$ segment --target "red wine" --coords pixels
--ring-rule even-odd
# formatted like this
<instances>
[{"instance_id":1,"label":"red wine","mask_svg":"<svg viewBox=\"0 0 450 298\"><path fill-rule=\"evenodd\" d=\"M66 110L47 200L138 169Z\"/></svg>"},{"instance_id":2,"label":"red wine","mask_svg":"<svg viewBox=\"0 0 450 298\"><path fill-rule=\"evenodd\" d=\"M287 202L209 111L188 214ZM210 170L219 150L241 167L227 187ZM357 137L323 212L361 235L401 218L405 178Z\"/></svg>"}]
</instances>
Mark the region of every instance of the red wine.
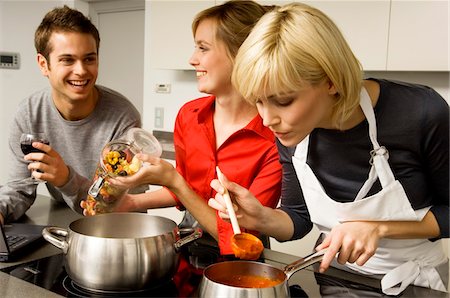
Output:
<instances>
[{"instance_id":1,"label":"red wine","mask_svg":"<svg viewBox=\"0 0 450 298\"><path fill-rule=\"evenodd\" d=\"M32 142L25 142L27 143L22 143L20 144L22 152L26 155L33 152L34 153L44 153L44 152L32 146ZM40 142L49 145L49 142L47 141L38 141Z\"/></svg>"}]
</instances>

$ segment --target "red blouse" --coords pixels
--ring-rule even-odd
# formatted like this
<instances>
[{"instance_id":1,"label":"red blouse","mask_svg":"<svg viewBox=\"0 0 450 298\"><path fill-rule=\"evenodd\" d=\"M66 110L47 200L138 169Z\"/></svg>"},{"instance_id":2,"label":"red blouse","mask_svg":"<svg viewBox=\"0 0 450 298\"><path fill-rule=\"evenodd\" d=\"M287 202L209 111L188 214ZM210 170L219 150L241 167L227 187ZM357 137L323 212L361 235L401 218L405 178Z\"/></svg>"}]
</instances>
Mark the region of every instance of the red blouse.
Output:
<instances>
[{"instance_id":1,"label":"red blouse","mask_svg":"<svg viewBox=\"0 0 450 298\"><path fill-rule=\"evenodd\" d=\"M273 133L267 128L263 126L261 117L257 115L246 127L235 132L216 150L216 144L213 120L215 101L215 96L207 96L186 103L179 111L175 124L174 141L176 156L176 168L197 194L207 201L216 194L210 186L211 180L217 178L215 168L217 164L228 179L250 190L263 205L275 208L280 198L282 171ZM217 214L217 223L219 239L220 254L233 254L229 243L233 233L231 224L224 221ZM180 208L183 208L179 200L175 196Z\"/></svg>"}]
</instances>

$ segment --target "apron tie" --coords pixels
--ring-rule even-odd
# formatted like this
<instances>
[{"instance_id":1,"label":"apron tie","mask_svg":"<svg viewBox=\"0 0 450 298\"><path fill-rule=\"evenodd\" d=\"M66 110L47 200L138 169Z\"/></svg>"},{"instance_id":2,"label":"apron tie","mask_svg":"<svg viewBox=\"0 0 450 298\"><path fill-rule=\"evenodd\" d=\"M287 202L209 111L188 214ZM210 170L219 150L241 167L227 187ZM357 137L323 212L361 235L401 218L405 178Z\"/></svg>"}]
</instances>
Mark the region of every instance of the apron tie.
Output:
<instances>
[{"instance_id":1,"label":"apron tie","mask_svg":"<svg viewBox=\"0 0 450 298\"><path fill-rule=\"evenodd\" d=\"M381 285L383 293L396 296L405 290L408 285L412 284L445 292L447 291L437 270L433 267L420 260L415 260L406 262L387 273L381 280Z\"/></svg>"}]
</instances>

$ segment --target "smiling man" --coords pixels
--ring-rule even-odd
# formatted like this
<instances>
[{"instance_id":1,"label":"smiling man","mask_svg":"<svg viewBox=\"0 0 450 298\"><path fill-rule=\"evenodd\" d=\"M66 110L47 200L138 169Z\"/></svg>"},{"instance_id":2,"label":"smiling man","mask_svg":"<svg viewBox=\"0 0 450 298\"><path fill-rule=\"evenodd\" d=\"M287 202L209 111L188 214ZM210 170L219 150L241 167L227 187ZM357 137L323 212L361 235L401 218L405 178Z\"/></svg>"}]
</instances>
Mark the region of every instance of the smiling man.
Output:
<instances>
[{"instance_id":1,"label":"smiling man","mask_svg":"<svg viewBox=\"0 0 450 298\"><path fill-rule=\"evenodd\" d=\"M30 175L46 182L47 188L54 199L64 201L74 210L81 213L79 202L85 198L96 168L102 147L111 140L119 138L128 128L141 126L140 114L128 99L115 91L96 84L98 74L99 60L98 54L100 39L97 28L79 11L64 6L48 12L35 32L35 45L37 52L37 62L42 74L49 79L50 87L36 92L26 98L20 103L13 122L10 127L9 143L11 168L9 168L9 182L0 188L0 222L16 221L28 210L35 200L37 184L29 179ZM34 142L33 147L39 151L23 155L20 145L21 133L41 132L45 134L50 144Z\"/></svg>"}]
</instances>

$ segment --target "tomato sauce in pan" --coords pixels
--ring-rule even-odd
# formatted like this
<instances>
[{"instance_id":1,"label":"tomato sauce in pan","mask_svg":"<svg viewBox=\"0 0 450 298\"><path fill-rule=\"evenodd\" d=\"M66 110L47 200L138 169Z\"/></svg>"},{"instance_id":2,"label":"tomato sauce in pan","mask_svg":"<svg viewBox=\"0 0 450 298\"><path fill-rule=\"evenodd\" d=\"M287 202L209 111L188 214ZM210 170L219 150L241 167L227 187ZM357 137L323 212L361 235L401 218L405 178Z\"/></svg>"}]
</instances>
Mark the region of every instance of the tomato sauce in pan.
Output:
<instances>
[{"instance_id":1,"label":"tomato sauce in pan","mask_svg":"<svg viewBox=\"0 0 450 298\"><path fill-rule=\"evenodd\" d=\"M283 280L277 279L271 279L266 277L255 275L230 275L229 277L220 279L220 283L231 286L245 288L264 288L273 287L283 282Z\"/></svg>"}]
</instances>

